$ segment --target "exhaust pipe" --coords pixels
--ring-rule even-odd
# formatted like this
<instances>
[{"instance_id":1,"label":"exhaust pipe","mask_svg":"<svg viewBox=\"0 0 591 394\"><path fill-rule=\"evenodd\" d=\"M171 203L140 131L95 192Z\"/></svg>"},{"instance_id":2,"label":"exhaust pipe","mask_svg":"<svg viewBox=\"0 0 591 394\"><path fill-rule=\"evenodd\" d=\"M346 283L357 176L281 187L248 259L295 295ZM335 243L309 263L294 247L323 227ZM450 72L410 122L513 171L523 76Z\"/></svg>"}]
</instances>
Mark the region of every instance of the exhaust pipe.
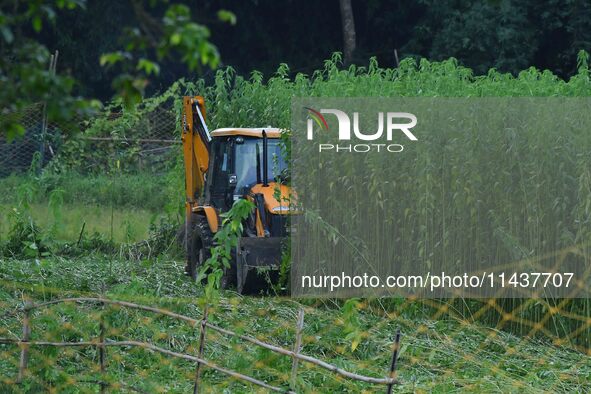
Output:
<instances>
[{"instance_id":1,"label":"exhaust pipe","mask_svg":"<svg viewBox=\"0 0 591 394\"><path fill-rule=\"evenodd\" d=\"M263 187L267 187L268 185L268 141L267 134L265 130L262 131L263 141Z\"/></svg>"}]
</instances>

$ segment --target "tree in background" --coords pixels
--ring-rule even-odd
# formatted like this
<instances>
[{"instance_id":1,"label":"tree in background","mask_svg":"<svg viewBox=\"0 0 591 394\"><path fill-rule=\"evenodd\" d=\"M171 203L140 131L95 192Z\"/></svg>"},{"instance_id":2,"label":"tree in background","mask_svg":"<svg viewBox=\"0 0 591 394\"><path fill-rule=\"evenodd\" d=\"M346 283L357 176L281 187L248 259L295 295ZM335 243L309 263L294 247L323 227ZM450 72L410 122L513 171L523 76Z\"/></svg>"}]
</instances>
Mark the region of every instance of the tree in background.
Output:
<instances>
[{"instance_id":1,"label":"tree in background","mask_svg":"<svg viewBox=\"0 0 591 394\"><path fill-rule=\"evenodd\" d=\"M255 69L270 76L281 62L288 64L290 72L313 73L336 51L343 51L346 63L367 64L369 57L376 57L381 66L396 67L394 51L400 56L441 60L454 57L480 75L492 68L515 74L530 66L550 70L565 79L577 71L576 55L579 50L591 51L591 2L587 0L421 0L412 2L381 0L329 0L312 4L305 0L201 0L174 0L174 4L163 0L35 0L0 0L0 70L2 113L13 112L27 103L43 101L51 103L50 113L61 113L65 119L73 111L85 111L84 102L79 96L110 100L114 90L129 103L137 102L142 94L152 95L164 91L175 81L182 77L213 79L212 67L230 65L240 74L247 75ZM48 49L60 51L57 76L48 78ZM15 128L2 126L0 133L19 134L18 123L12 122ZM237 16L219 9L230 8ZM215 36L215 47L210 43Z\"/></svg>"},{"instance_id":2,"label":"tree in background","mask_svg":"<svg viewBox=\"0 0 591 394\"><path fill-rule=\"evenodd\" d=\"M356 46L356 36L354 19L352 5L350 0L339 0L342 23L343 38L344 44L343 48L344 62L346 66L351 63Z\"/></svg>"},{"instance_id":3,"label":"tree in background","mask_svg":"<svg viewBox=\"0 0 591 394\"><path fill-rule=\"evenodd\" d=\"M402 48L404 53L419 56L425 56L434 60L442 60L453 56L479 74L486 73L491 67L506 72L516 73L530 66L550 70L564 78L577 73L577 53L581 50L591 51L591 1L582 0L421 0L421 13L412 29L412 35Z\"/></svg>"},{"instance_id":4,"label":"tree in background","mask_svg":"<svg viewBox=\"0 0 591 394\"><path fill-rule=\"evenodd\" d=\"M49 121L66 121L73 118L76 113L92 111L99 102L84 99L75 93L76 80L70 76L51 72L48 67L49 51L44 43L45 25L59 26L58 14L73 17L83 12L87 4L85 0L41 0L26 2L15 0L0 0L0 80L2 84L0 91L0 135L5 135L9 140L25 132L18 114L24 108L34 103L45 102ZM191 71L199 70L203 67L214 68L219 64L220 55L217 49L210 41L210 32L208 28L193 21L189 8L185 4L169 3L165 0L152 0L148 2L129 0L135 16L133 22L129 21L116 39L119 50L103 54L100 58L100 65L110 69L118 68L113 80L113 87L126 105L132 105L140 101L150 78L158 75L160 71L158 61L169 58L184 64ZM235 15L228 11L218 10L217 19L235 24ZM71 38L77 45L92 46L94 42L78 41L75 36ZM112 14L106 14L101 19L109 18Z\"/></svg>"},{"instance_id":5,"label":"tree in background","mask_svg":"<svg viewBox=\"0 0 591 394\"><path fill-rule=\"evenodd\" d=\"M210 30L202 24L196 23L192 18L191 11L187 5L177 3L168 5L161 18L153 16L140 0L130 0L138 25L125 29L123 39L124 49L101 55L100 64L109 67L120 65L122 72L113 81L112 85L126 105L133 105L141 100L151 75L157 76L160 72L160 66L157 62L167 59L183 64L191 71L200 71L204 66L214 69L219 65L220 57L217 47L210 42ZM234 14L225 10L219 10L216 15L219 20L233 24L236 22ZM150 8L154 13L158 13L158 1Z\"/></svg>"},{"instance_id":6,"label":"tree in background","mask_svg":"<svg viewBox=\"0 0 591 394\"><path fill-rule=\"evenodd\" d=\"M1 109L0 124L0 135L6 134L10 139L25 132L19 117L10 115L35 102L47 102L47 112L52 119L61 120L71 118L75 112L89 110L90 102L73 95L74 79L68 76L53 74L48 67L50 55L48 49L32 37L41 33L44 24L54 22L56 17L56 9L67 10L74 10L84 6L83 0L60 0L52 2L25 2L2 0L0 11L0 80L2 84L0 91L0 105Z\"/></svg>"},{"instance_id":7,"label":"tree in background","mask_svg":"<svg viewBox=\"0 0 591 394\"><path fill-rule=\"evenodd\" d=\"M533 57L538 46L534 25L528 19L528 8L526 2L501 1L467 2L450 8L450 2L443 1L430 3L431 10L441 22L436 34L432 35L429 53L430 57L438 59L453 57L461 59L477 73L486 73L491 66L501 70L520 71L532 65Z\"/></svg>"}]
</instances>

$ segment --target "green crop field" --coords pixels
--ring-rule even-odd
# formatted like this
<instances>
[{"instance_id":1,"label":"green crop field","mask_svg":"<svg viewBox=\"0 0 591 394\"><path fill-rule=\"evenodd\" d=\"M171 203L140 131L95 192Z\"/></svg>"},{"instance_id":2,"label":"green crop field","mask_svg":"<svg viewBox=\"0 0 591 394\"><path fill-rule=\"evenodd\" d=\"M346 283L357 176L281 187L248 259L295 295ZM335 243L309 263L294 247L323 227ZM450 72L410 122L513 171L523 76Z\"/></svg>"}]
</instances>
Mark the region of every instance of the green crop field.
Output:
<instances>
[{"instance_id":1,"label":"green crop field","mask_svg":"<svg viewBox=\"0 0 591 394\"><path fill-rule=\"evenodd\" d=\"M62 217L52 234L56 240L67 241L73 241L77 240L82 230L91 234L95 233L112 235L114 241L119 243L126 242L136 242L146 238L150 224L158 218L159 214L142 209L124 208L115 208L111 210L108 206L79 204L65 204L61 207ZM31 204L31 219L41 227L48 228L52 226L54 222L51 210L46 204L37 204ZM0 238L6 238L10 231L10 221L6 220L0 224ZM0 205L4 217L10 216L14 207L9 204Z\"/></svg>"}]
</instances>

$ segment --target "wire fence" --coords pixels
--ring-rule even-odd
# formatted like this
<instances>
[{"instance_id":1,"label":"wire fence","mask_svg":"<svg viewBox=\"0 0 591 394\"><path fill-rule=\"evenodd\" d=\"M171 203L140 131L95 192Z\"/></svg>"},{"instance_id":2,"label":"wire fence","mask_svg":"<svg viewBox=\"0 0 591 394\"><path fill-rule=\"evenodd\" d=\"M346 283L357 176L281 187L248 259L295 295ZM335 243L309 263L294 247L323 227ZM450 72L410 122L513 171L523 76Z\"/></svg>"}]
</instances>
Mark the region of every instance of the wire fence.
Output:
<instances>
[{"instance_id":1,"label":"wire fence","mask_svg":"<svg viewBox=\"0 0 591 394\"><path fill-rule=\"evenodd\" d=\"M338 318L320 305L307 306L276 303L271 308L265 300L226 299L207 310L196 298L154 300L149 296L131 296L132 302L98 297L51 298L52 287L40 288L48 302L36 297L37 301L7 308L0 336L0 392L96 392L102 388L106 392L193 392L196 381L201 392L260 392L277 391L286 392L374 392L388 389L392 377L396 379L395 389L405 392L457 391L488 392L587 392L591 384L588 379L591 365L587 356L545 341L521 340L498 329L484 329L470 320L449 320L450 304L429 300L405 300L399 304L398 310L430 304L437 311L424 318L405 318L403 313L392 313L390 317L373 318L363 333L357 356L344 346L348 341L342 315ZM367 301L358 306L369 313L372 308ZM402 343L395 332L399 326L405 334ZM390 367L397 373L393 376L383 377ZM483 303L482 310L491 309L493 304ZM20 369L22 380L17 384Z\"/></svg>"},{"instance_id":2,"label":"wire fence","mask_svg":"<svg viewBox=\"0 0 591 394\"><path fill-rule=\"evenodd\" d=\"M71 168L82 172L104 168L109 163L125 161L128 170L139 171L161 172L166 169L172 159L170 153L181 142L177 132L177 115L173 107L173 100L168 100L147 109L143 108L138 111L128 111L118 107L109 107L89 120L80 116L70 120L67 124L48 122L43 107L43 103L34 104L17 113L5 114L0 116L17 118L25 130L24 135L9 141L0 133L0 177L26 172L31 169L38 172L64 151L60 160ZM80 163L71 158L76 154L82 154L88 162Z\"/></svg>"},{"instance_id":3,"label":"wire fence","mask_svg":"<svg viewBox=\"0 0 591 394\"><path fill-rule=\"evenodd\" d=\"M123 387L135 391L143 391L121 382L115 381L107 377L107 347L140 348L172 357L190 361L196 364L193 382L193 394L200 392L202 367L210 368L232 378L239 380L277 392L295 393L298 389L297 384L298 365L300 361L327 370L344 378L386 387L386 392L391 393L394 386L399 383L396 377L397 358L400 347L400 330L398 330L391 350L392 356L389 370L387 376L382 378L369 376L349 371L314 357L306 355L301 352L304 323L304 309L300 308L296 324L294 346L289 349L266 342L249 335L244 335L221 327L211 322L207 305L204 309L202 319L196 319L164 309L124 301L102 298L80 297L60 299L37 303L27 301L21 310L11 312L22 314L22 338L0 338L0 344L16 345L21 349L18 361L18 369L13 378L4 380L6 386L23 386L27 377L31 346L62 348L74 347L83 348L89 347L96 348L98 355L98 368L100 380L84 380L84 382L98 385L101 393L105 393L109 387ZM59 341L32 339L34 312L39 309L48 308L58 304L72 304L90 303L101 306L114 306L138 310L144 312L150 312L182 321L199 330L199 336L196 355L164 348L150 343L131 339L119 340L109 340L102 311L99 317L99 336L93 340ZM218 365L205 358L206 330L214 331L226 337L232 337L290 358L292 362L290 378L282 387L272 385L264 381Z\"/></svg>"},{"instance_id":4,"label":"wire fence","mask_svg":"<svg viewBox=\"0 0 591 394\"><path fill-rule=\"evenodd\" d=\"M19 113L5 114L1 116L17 118L25 128L25 132L22 137L18 137L11 141L7 141L4 134L0 134L0 176L6 176L12 173L20 173L30 169L36 155L38 156L37 162L39 168L47 164L57 153L63 141L64 134L73 130L65 130L57 124L53 123L45 123L46 119L44 115L42 102L30 106Z\"/></svg>"}]
</instances>

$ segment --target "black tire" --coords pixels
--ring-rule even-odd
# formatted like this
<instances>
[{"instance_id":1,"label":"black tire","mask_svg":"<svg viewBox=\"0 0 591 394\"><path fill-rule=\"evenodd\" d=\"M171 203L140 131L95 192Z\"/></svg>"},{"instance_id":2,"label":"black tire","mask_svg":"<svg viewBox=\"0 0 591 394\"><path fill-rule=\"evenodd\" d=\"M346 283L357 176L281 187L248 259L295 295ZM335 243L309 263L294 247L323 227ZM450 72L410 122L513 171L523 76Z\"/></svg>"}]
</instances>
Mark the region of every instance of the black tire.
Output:
<instances>
[{"instance_id":1,"label":"black tire","mask_svg":"<svg viewBox=\"0 0 591 394\"><path fill-rule=\"evenodd\" d=\"M211 249L214 245L213 235L209 226L207 219L202 215L195 214L192 218L192 228L188 242L188 266L186 270L188 275L195 281L201 267L211 256ZM225 270L220 282L220 288L225 289L236 286L236 258L235 251L232 250L231 255L230 268Z\"/></svg>"},{"instance_id":2,"label":"black tire","mask_svg":"<svg viewBox=\"0 0 591 394\"><path fill-rule=\"evenodd\" d=\"M193 215L192 220L192 229L189 235L187 253L188 251L188 275L195 281L200 268L211 255L210 250L213 245L213 236L206 218L202 215Z\"/></svg>"}]
</instances>

